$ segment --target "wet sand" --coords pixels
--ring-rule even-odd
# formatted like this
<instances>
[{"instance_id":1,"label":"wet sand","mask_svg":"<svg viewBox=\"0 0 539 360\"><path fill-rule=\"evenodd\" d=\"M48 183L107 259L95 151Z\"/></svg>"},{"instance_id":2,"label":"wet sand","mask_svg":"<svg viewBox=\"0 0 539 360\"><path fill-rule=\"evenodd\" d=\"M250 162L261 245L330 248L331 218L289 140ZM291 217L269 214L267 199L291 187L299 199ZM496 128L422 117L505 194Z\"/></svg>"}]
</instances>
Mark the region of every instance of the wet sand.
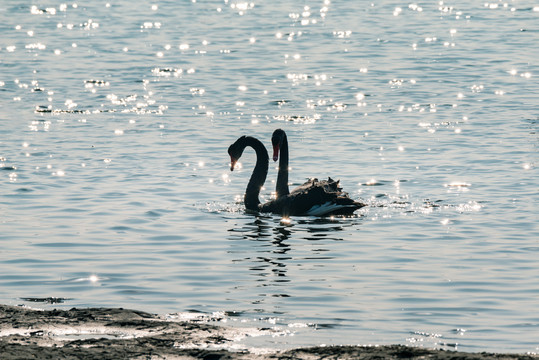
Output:
<instances>
[{"instance_id":1,"label":"wet sand","mask_svg":"<svg viewBox=\"0 0 539 360\"><path fill-rule=\"evenodd\" d=\"M238 339L255 334L271 334L272 329L246 329L211 325L202 321L175 321L156 315L139 311L116 308L100 308L61 310L35 310L24 307L0 305L0 356L1 360L24 359L253 359L257 360L274 359L484 359L539 359L538 355L474 353L428 349L398 345L365 347L361 346L336 346L301 348L283 351L260 352L255 349L241 349L230 351Z\"/></svg>"}]
</instances>

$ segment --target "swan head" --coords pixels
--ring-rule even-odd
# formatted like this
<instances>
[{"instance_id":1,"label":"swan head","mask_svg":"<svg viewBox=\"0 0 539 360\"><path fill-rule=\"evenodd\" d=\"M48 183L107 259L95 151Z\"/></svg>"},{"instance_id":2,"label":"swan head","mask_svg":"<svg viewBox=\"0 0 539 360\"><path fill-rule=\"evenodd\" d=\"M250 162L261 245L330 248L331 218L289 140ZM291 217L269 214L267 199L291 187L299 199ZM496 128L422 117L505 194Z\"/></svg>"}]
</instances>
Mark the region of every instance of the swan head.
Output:
<instances>
[{"instance_id":1,"label":"swan head","mask_svg":"<svg viewBox=\"0 0 539 360\"><path fill-rule=\"evenodd\" d=\"M242 155L244 150L246 146L245 142L247 137L243 136L239 138L233 144L229 146L228 151L229 156L230 154L231 161L231 165L230 170L233 171L236 163Z\"/></svg>"},{"instance_id":2,"label":"swan head","mask_svg":"<svg viewBox=\"0 0 539 360\"><path fill-rule=\"evenodd\" d=\"M279 152L283 142L286 138L286 135L283 129L277 129L273 132L272 136L273 156L273 161L277 161L279 157Z\"/></svg>"}]
</instances>

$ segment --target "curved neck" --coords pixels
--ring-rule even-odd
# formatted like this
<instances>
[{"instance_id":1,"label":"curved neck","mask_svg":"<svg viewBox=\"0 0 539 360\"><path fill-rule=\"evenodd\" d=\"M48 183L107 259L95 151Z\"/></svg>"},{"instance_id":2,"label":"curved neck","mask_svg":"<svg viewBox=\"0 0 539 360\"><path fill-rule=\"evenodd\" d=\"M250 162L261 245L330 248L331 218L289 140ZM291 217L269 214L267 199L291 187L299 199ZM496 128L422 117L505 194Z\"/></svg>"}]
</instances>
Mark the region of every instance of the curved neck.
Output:
<instances>
[{"instance_id":1,"label":"curved neck","mask_svg":"<svg viewBox=\"0 0 539 360\"><path fill-rule=\"evenodd\" d=\"M279 152L279 167L276 185L276 190L277 198L289 195L288 178L289 156L287 136L283 133L283 138L280 145Z\"/></svg>"},{"instance_id":2,"label":"curved neck","mask_svg":"<svg viewBox=\"0 0 539 360\"><path fill-rule=\"evenodd\" d=\"M245 137L245 147L250 146L255 150L257 157L256 164L247 186L244 198L244 202L247 209L257 211L259 210L259 193L266 179L269 165L269 159L267 150L263 144L258 139L251 137Z\"/></svg>"}]
</instances>

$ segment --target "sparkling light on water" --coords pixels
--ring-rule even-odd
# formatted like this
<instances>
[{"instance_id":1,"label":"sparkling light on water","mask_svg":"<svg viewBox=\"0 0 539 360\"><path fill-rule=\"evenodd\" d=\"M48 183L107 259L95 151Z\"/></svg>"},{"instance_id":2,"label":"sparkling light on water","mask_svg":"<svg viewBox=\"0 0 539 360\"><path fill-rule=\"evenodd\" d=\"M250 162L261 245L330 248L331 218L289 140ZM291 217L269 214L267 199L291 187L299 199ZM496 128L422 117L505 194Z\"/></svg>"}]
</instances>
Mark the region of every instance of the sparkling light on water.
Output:
<instances>
[{"instance_id":1,"label":"sparkling light on water","mask_svg":"<svg viewBox=\"0 0 539 360\"><path fill-rule=\"evenodd\" d=\"M463 3L330 2L183 1L138 3L123 1L6 6L0 13L4 27L0 46L0 103L2 107L0 154L2 245L1 273L2 303L21 303L19 296L41 295L69 298L63 306L121 306L161 313L194 309L205 315L216 313L223 321L275 328L280 337L242 340L273 349L327 343L394 343L470 351L536 351L534 302L536 296L537 100L536 5L492 1L475 6ZM288 133L291 191L311 177L337 179L353 199L368 204L350 217L310 218L247 214L242 200L257 155L248 148L232 173L226 148L241 135L256 136L272 154L271 133L280 126ZM271 159L260 201L276 198L277 164Z\"/></svg>"}]
</instances>

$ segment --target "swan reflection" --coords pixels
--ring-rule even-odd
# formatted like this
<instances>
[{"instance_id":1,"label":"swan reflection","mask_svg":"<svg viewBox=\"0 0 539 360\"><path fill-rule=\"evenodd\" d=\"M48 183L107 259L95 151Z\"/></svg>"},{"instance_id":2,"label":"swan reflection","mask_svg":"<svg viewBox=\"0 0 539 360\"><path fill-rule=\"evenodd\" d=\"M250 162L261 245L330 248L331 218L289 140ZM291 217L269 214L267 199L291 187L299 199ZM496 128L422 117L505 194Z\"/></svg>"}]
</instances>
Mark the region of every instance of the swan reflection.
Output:
<instances>
[{"instance_id":1,"label":"swan reflection","mask_svg":"<svg viewBox=\"0 0 539 360\"><path fill-rule=\"evenodd\" d=\"M357 225L360 218L282 218L275 216L263 216L260 215L239 219L235 227L230 229L228 238L231 242L229 253L234 255L232 259L233 264L245 267L254 280L242 285L247 288L264 288L263 292L257 289L258 297L250 300L252 304L266 303L268 298L286 298L293 297L296 290L304 281L303 277L297 278L294 274L298 271L317 268L317 277L323 276L319 269L325 267L328 260L334 259L337 255L332 255L332 243L344 240L339 235L344 229Z\"/></svg>"}]
</instances>

